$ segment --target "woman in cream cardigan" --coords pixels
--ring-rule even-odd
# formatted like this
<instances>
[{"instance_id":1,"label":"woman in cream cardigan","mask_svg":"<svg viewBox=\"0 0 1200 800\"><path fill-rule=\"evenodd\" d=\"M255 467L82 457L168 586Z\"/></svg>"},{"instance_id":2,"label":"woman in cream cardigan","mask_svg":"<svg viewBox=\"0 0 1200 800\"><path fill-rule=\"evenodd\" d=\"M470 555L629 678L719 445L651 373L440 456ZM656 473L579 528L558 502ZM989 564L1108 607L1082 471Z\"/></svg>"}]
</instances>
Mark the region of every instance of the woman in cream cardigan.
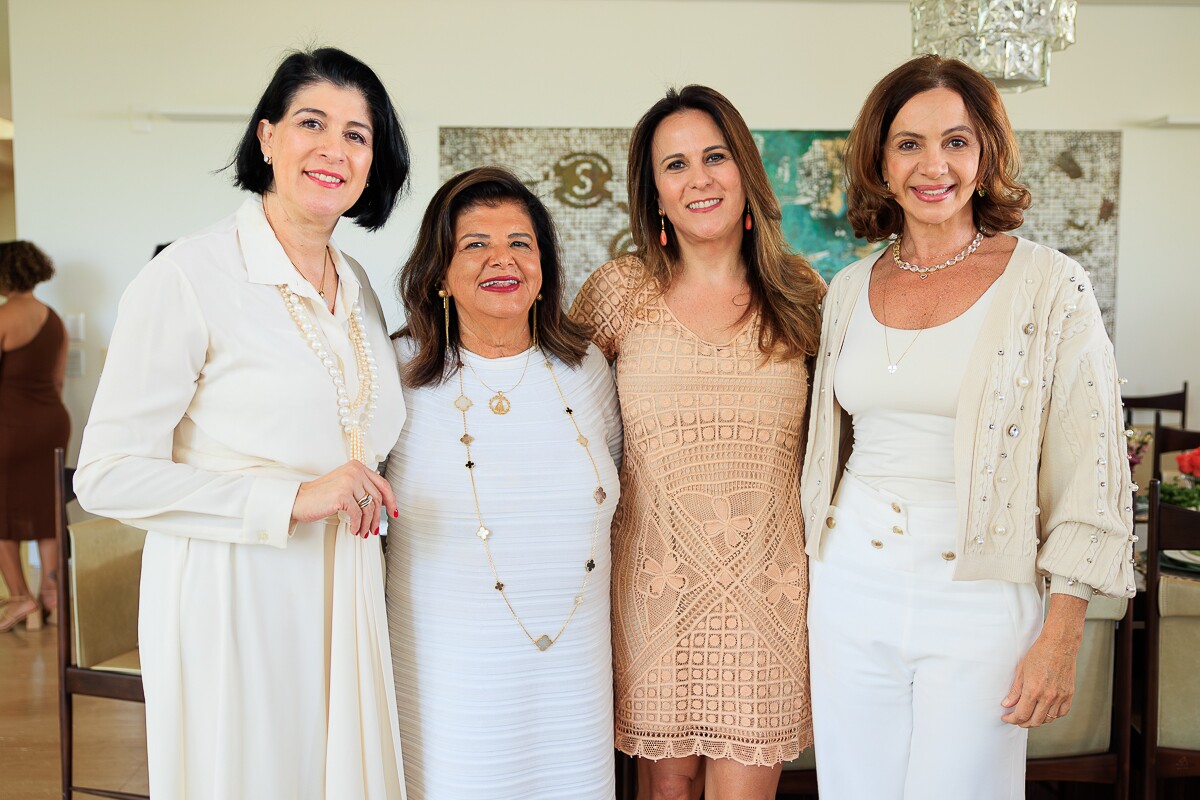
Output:
<instances>
[{"instance_id":1,"label":"woman in cream cardigan","mask_svg":"<svg viewBox=\"0 0 1200 800\"><path fill-rule=\"evenodd\" d=\"M1027 730L1068 714L1087 601L1093 593L1132 596L1130 489L1114 360L1090 281L1078 264L1054 250L1003 233L1019 226L1030 195L1017 181L1018 153L1001 100L990 82L960 62L926 55L898 67L871 91L846 144L849 214L857 235L890 245L841 271L826 298L802 491L811 562L809 621L816 754L821 798L1023 798ZM1051 597L1044 626L1042 589L1048 577Z\"/></svg>"}]
</instances>

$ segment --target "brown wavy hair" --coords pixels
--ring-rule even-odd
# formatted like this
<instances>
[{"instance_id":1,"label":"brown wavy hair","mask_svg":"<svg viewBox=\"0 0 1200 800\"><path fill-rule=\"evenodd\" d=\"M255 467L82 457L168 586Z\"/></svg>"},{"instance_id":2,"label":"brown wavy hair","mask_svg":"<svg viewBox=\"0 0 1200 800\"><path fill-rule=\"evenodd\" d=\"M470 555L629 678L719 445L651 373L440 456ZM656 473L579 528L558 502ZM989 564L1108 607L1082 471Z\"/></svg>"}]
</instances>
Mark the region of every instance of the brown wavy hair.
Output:
<instances>
[{"instance_id":1,"label":"brown wavy hair","mask_svg":"<svg viewBox=\"0 0 1200 800\"><path fill-rule=\"evenodd\" d=\"M404 369L403 380L410 387L436 386L447 379L461 364L458 316L451 303L450 324L451 342L446 341L442 299L439 295L455 252L455 228L460 215L479 206L495 207L506 202L517 202L530 217L541 258L542 299L535 304L539 347L572 368L580 365L590 342L585 328L564 314L564 277L557 234L551 215L539 198L509 171L492 165L464 171L448 180L433 197L425 213L412 254L397 275L397 290L406 311L406 324L392 338L411 337L417 346L417 353Z\"/></svg>"},{"instance_id":2,"label":"brown wavy hair","mask_svg":"<svg viewBox=\"0 0 1200 800\"><path fill-rule=\"evenodd\" d=\"M632 237L648 278L664 293L681 267L676 235L671 235L665 248L659 241L660 225L658 194L654 178L652 147L655 132L665 118L690 109L707 113L722 134L738 167L754 226L743 234L741 250L751 291L751 310L757 307L762 319L758 345L763 356L785 360L812 356L818 351L821 321L820 303L825 293L825 283L804 257L791 251L781 231L781 209L771 187L751 132L737 109L721 93L702 85L689 85L679 89L672 88L641 117L631 136L628 161L628 180Z\"/></svg>"},{"instance_id":3,"label":"brown wavy hair","mask_svg":"<svg viewBox=\"0 0 1200 800\"><path fill-rule=\"evenodd\" d=\"M1019 182L1020 158L1017 143L998 91L988 79L961 61L933 55L922 55L909 60L880 80L868 96L850 132L845 149L845 173L847 177L847 215L856 236L876 242L903 232L904 213L882 181L883 152L889 130L900 109L917 94L941 87L955 91L962 99L980 140L979 186L986 194L971 198L975 225L989 235L1018 228L1031 201L1030 192Z\"/></svg>"},{"instance_id":4,"label":"brown wavy hair","mask_svg":"<svg viewBox=\"0 0 1200 800\"><path fill-rule=\"evenodd\" d=\"M0 289L9 292L31 292L38 284L51 278L55 272L49 257L34 244L27 241L12 241L0 243Z\"/></svg>"}]
</instances>

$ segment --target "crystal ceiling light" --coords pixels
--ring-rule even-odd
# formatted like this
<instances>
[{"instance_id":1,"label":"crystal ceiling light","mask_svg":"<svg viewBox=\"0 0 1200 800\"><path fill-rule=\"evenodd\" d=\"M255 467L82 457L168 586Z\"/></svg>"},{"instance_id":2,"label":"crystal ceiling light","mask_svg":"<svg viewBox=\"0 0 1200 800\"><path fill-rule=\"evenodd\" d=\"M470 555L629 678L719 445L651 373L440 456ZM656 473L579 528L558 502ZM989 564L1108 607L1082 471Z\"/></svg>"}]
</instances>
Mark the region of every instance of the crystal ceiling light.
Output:
<instances>
[{"instance_id":1,"label":"crystal ceiling light","mask_svg":"<svg viewBox=\"0 0 1200 800\"><path fill-rule=\"evenodd\" d=\"M1048 85L1051 51L1064 49L1075 42L1076 0L910 0L913 31L913 54L931 53L964 61L994 82L998 89L1017 92Z\"/></svg>"}]
</instances>

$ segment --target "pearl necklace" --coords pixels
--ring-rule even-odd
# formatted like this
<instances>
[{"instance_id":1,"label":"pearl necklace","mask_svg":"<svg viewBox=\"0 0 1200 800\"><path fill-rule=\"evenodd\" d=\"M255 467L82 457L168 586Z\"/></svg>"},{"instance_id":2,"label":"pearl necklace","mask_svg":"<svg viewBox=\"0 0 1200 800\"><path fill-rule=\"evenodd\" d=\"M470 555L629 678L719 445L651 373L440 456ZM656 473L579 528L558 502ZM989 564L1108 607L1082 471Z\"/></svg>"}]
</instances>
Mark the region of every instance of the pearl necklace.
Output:
<instances>
[{"instance_id":1,"label":"pearl necklace","mask_svg":"<svg viewBox=\"0 0 1200 800\"><path fill-rule=\"evenodd\" d=\"M589 440L583 434L574 417L574 411L568 404L548 357L542 352L545 366L553 381L565 411L577 433L575 441L583 447L593 470L596 480L596 487L591 496L596 504L589 557L584 565L584 573L579 592L575 596L571 611L554 637L544 634L536 638L529 631L517 613L505 591L505 585L499 576L490 548L490 540L493 533L484 523L478 496L471 446L476 440L468 431L468 411L474 404L465 394L462 363L458 367L458 378L460 393L452 405L462 413L464 434L459 440L466 448L467 459L465 463L469 475L478 526L475 534L483 543L487 559L495 582L494 589L499 592L511 614L528 639L543 653L558 641L585 599L585 591L590 576L596 565L595 550L603 504L607 496L602 486L598 467L589 449Z\"/></svg>"},{"instance_id":2,"label":"pearl necklace","mask_svg":"<svg viewBox=\"0 0 1200 800\"><path fill-rule=\"evenodd\" d=\"M364 436L371 423L378 398L378 368L368 339L364 331L364 322L359 303L355 303L349 316L348 335L354 352L358 386L356 397L350 399L341 367L322 336L318 325L311 317L304 299L284 284L278 284L277 287L297 328L328 372L336 391L339 422L349 443L351 458L365 463Z\"/></svg>"},{"instance_id":3,"label":"pearl necklace","mask_svg":"<svg viewBox=\"0 0 1200 800\"><path fill-rule=\"evenodd\" d=\"M971 243L954 257L940 264L928 267L916 265L901 259L900 255L902 236L897 236L892 246L892 255L896 266L903 270L919 274L920 280L925 280L931 274L961 262L976 251L984 237L984 232L980 229Z\"/></svg>"}]
</instances>

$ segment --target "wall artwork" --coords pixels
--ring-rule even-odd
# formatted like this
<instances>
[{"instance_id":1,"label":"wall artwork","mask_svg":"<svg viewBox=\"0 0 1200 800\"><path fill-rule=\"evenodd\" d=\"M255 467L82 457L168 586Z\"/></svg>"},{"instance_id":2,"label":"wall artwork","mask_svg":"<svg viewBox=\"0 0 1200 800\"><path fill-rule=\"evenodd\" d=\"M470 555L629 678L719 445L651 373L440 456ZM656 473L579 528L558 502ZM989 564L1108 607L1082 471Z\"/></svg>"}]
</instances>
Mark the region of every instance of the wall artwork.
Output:
<instances>
[{"instance_id":1,"label":"wall artwork","mask_svg":"<svg viewBox=\"0 0 1200 800\"><path fill-rule=\"evenodd\" d=\"M628 226L626 163L629 130L620 128L441 128L439 133L440 179L444 181L461 170L490 163L511 168L544 200L556 220L562 243L569 301L589 274L604 262L632 249ZM1022 176L1034 199L1018 234L1066 253L1087 268L1109 332L1113 336L1121 134L1109 131L1029 131L1017 133L1023 163ZM769 178L782 207L784 235L828 279L847 264L879 248L855 237L846 219L842 161L846 131L763 131L753 132Z\"/></svg>"}]
</instances>

